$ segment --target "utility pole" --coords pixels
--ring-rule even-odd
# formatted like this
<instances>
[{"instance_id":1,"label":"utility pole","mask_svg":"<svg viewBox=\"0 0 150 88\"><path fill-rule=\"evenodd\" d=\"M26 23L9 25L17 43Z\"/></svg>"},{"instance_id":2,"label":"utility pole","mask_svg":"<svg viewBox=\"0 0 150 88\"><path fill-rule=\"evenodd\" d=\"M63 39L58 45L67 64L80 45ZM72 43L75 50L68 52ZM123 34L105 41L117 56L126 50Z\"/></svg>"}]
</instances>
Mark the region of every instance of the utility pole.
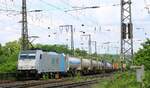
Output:
<instances>
[{"instance_id":1,"label":"utility pole","mask_svg":"<svg viewBox=\"0 0 150 88\"><path fill-rule=\"evenodd\" d=\"M120 57L122 61L127 61L132 60L133 56L133 26L131 18L132 18L131 15L131 4L132 4L131 0L121 0L121 48Z\"/></svg>"},{"instance_id":2,"label":"utility pole","mask_svg":"<svg viewBox=\"0 0 150 88\"><path fill-rule=\"evenodd\" d=\"M88 37L89 35L89 54L93 53L92 52L91 43L91 35L89 33Z\"/></svg>"},{"instance_id":3,"label":"utility pole","mask_svg":"<svg viewBox=\"0 0 150 88\"><path fill-rule=\"evenodd\" d=\"M106 53L109 54L109 47L110 49L109 44L112 42L104 42L103 44L107 45L105 52L106 55Z\"/></svg>"},{"instance_id":4,"label":"utility pole","mask_svg":"<svg viewBox=\"0 0 150 88\"><path fill-rule=\"evenodd\" d=\"M97 54L97 42L95 41L90 41L93 42L95 45L95 54Z\"/></svg>"},{"instance_id":5,"label":"utility pole","mask_svg":"<svg viewBox=\"0 0 150 88\"><path fill-rule=\"evenodd\" d=\"M74 36L73 26L71 26L71 48L73 51L73 56L74 54L74 38L73 34Z\"/></svg>"},{"instance_id":6,"label":"utility pole","mask_svg":"<svg viewBox=\"0 0 150 88\"><path fill-rule=\"evenodd\" d=\"M119 46L118 48L117 46L112 48L116 49L116 54L118 54L119 50Z\"/></svg>"},{"instance_id":7,"label":"utility pole","mask_svg":"<svg viewBox=\"0 0 150 88\"><path fill-rule=\"evenodd\" d=\"M63 29L70 30L71 30L71 49L73 52L73 56L74 54L74 34L73 25L62 25L58 27L63 30Z\"/></svg>"},{"instance_id":8,"label":"utility pole","mask_svg":"<svg viewBox=\"0 0 150 88\"><path fill-rule=\"evenodd\" d=\"M95 59L97 60L97 64L98 64L98 60L97 53L97 42L95 41L90 41L94 43L95 49L95 54L96 58Z\"/></svg>"},{"instance_id":9,"label":"utility pole","mask_svg":"<svg viewBox=\"0 0 150 88\"><path fill-rule=\"evenodd\" d=\"M86 34L84 35L80 35L83 36L88 36L89 40L88 41L89 55L90 62L91 64L91 69L93 66L91 55L92 54L91 41L91 34ZM81 32L84 33L86 32Z\"/></svg>"},{"instance_id":10,"label":"utility pole","mask_svg":"<svg viewBox=\"0 0 150 88\"><path fill-rule=\"evenodd\" d=\"M88 36L89 39L88 42L89 53L90 55L92 50L91 45L91 34L87 34L85 35L80 35L83 36Z\"/></svg>"},{"instance_id":11,"label":"utility pole","mask_svg":"<svg viewBox=\"0 0 150 88\"><path fill-rule=\"evenodd\" d=\"M26 4L26 0L22 0L22 39L21 46L21 50L25 50L29 49L29 45L28 34L27 19L27 13Z\"/></svg>"}]
</instances>

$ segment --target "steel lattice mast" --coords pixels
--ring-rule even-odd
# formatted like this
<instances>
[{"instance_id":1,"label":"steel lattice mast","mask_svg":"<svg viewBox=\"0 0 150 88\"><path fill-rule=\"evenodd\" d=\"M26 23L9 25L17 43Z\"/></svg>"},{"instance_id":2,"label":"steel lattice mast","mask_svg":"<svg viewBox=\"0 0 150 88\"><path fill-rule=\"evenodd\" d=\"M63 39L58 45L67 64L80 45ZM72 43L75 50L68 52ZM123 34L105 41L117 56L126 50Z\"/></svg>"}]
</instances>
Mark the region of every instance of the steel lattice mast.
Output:
<instances>
[{"instance_id":1,"label":"steel lattice mast","mask_svg":"<svg viewBox=\"0 0 150 88\"><path fill-rule=\"evenodd\" d=\"M131 14L131 4L132 4L131 0L121 0L121 59L124 61L128 61L132 59L133 57L133 27L131 17L132 19Z\"/></svg>"},{"instance_id":2,"label":"steel lattice mast","mask_svg":"<svg viewBox=\"0 0 150 88\"><path fill-rule=\"evenodd\" d=\"M27 19L27 13L26 4L26 0L22 0L22 37L21 50L25 50L29 49L29 45L28 34Z\"/></svg>"}]
</instances>

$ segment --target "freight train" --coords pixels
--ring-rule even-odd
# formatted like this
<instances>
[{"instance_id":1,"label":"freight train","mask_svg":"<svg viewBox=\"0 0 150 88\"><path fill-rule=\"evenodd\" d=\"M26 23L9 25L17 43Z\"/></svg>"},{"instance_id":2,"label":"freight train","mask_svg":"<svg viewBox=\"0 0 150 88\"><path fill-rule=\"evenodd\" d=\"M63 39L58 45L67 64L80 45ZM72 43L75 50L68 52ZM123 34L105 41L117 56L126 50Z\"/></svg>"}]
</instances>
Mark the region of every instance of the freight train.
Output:
<instances>
[{"instance_id":1,"label":"freight train","mask_svg":"<svg viewBox=\"0 0 150 88\"><path fill-rule=\"evenodd\" d=\"M113 69L113 67L111 63L105 61L101 61L88 59L79 58L75 57L71 57L62 53L63 54L59 54L55 52L45 52L41 50L25 50L27 51L22 51L19 53L18 60L17 73L18 77L27 77L31 78L32 77L38 79L44 75L44 74L48 74L49 77L53 77L58 78L62 76L71 75L73 76L79 73L84 75L89 74L95 74L100 73L106 71L106 72L114 70Z\"/></svg>"}]
</instances>

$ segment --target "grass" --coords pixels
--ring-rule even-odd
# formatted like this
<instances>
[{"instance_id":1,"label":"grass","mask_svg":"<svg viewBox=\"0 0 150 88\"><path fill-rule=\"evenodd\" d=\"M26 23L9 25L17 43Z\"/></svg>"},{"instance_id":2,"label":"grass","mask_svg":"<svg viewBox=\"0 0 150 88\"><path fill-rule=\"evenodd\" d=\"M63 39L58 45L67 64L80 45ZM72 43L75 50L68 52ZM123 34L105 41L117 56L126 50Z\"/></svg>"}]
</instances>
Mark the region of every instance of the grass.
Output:
<instances>
[{"instance_id":1,"label":"grass","mask_svg":"<svg viewBox=\"0 0 150 88\"><path fill-rule=\"evenodd\" d=\"M74 81L78 82L82 80L80 72L79 74L78 72L74 79Z\"/></svg>"},{"instance_id":2,"label":"grass","mask_svg":"<svg viewBox=\"0 0 150 88\"><path fill-rule=\"evenodd\" d=\"M42 80L43 79L44 80L48 80L49 78L48 74L43 74Z\"/></svg>"},{"instance_id":3,"label":"grass","mask_svg":"<svg viewBox=\"0 0 150 88\"><path fill-rule=\"evenodd\" d=\"M140 88L140 83L136 82L136 78L135 73L131 72L133 73L127 72L123 73L117 73L113 76L108 79L100 80L98 84L94 85L93 88Z\"/></svg>"}]
</instances>

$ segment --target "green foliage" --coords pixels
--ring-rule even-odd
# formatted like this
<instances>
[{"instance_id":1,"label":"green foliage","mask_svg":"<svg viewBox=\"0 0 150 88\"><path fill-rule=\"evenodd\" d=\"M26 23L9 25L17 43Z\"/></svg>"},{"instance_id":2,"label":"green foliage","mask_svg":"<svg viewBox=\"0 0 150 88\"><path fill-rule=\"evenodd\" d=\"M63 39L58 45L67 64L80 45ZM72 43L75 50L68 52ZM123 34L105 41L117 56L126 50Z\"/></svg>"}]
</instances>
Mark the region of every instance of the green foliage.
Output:
<instances>
[{"instance_id":1,"label":"green foliage","mask_svg":"<svg viewBox=\"0 0 150 88\"><path fill-rule=\"evenodd\" d=\"M136 81L135 73L127 73L119 74L121 73L117 74L116 73L113 77L112 76L110 80L110 78L106 79L103 80L99 82L99 84L94 86L93 88L140 88L140 84L137 82Z\"/></svg>"},{"instance_id":2,"label":"green foliage","mask_svg":"<svg viewBox=\"0 0 150 88\"><path fill-rule=\"evenodd\" d=\"M119 55L112 55L108 54L105 54L101 55L101 57L102 59L107 61L110 62L117 62L119 59Z\"/></svg>"},{"instance_id":3,"label":"green foliage","mask_svg":"<svg viewBox=\"0 0 150 88\"><path fill-rule=\"evenodd\" d=\"M104 80L100 80L100 82L92 87L95 88L141 88L141 83L137 82L136 77L136 73L134 72L129 71L131 72L119 73L115 74L113 77L109 78L105 78ZM145 76L143 80L143 85L144 83L143 88L150 88L150 71L146 71L145 74Z\"/></svg>"},{"instance_id":4,"label":"green foliage","mask_svg":"<svg viewBox=\"0 0 150 88\"><path fill-rule=\"evenodd\" d=\"M35 48L44 50L45 51L49 51L54 52L61 53L70 54L68 55L74 54L70 51L72 50L70 50L64 45L47 45L38 44L34 45L35 47Z\"/></svg>"},{"instance_id":5,"label":"green foliage","mask_svg":"<svg viewBox=\"0 0 150 88\"><path fill-rule=\"evenodd\" d=\"M45 73L45 75L44 73L42 79L44 80L48 80L49 78L48 74Z\"/></svg>"},{"instance_id":6,"label":"green foliage","mask_svg":"<svg viewBox=\"0 0 150 88\"><path fill-rule=\"evenodd\" d=\"M79 72L77 72L76 77L75 75L74 81L78 82L82 80L84 78L81 77L81 73Z\"/></svg>"},{"instance_id":7,"label":"green foliage","mask_svg":"<svg viewBox=\"0 0 150 88\"><path fill-rule=\"evenodd\" d=\"M144 47L142 48L136 53L135 54L134 60L134 64L139 65L144 65L145 66L145 70L150 70L150 39L147 39L147 41L141 45Z\"/></svg>"},{"instance_id":8,"label":"green foliage","mask_svg":"<svg viewBox=\"0 0 150 88\"><path fill-rule=\"evenodd\" d=\"M144 88L150 88L150 83L149 85L150 81L150 39L147 39L142 45L142 49L141 47L137 53L135 53L134 58L134 64L136 65L140 65L138 66L143 65L144 65L145 70L146 72L145 71L145 76L143 80L144 82Z\"/></svg>"},{"instance_id":9,"label":"green foliage","mask_svg":"<svg viewBox=\"0 0 150 88\"><path fill-rule=\"evenodd\" d=\"M75 51L75 55L78 56L83 56L81 57L86 58L86 56L88 56L87 52L83 50L81 50L77 48Z\"/></svg>"},{"instance_id":10,"label":"green foliage","mask_svg":"<svg viewBox=\"0 0 150 88\"><path fill-rule=\"evenodd\" d=\"M143 80L144 82L144 87L146 88L150 88L150 71L146 71L145 74L145 76Z\"/></svg>"},{"instance_id":11,"label":"green foliage","mask_svg":"<svg viewBox=\"0 0 150 88\"><path fill-rule=\"evenodd\" d=\"M18 53L20 49L19 43L16 41L12 41L14 42L10 42L6 43L6 45L2 47L1 45L0 52L1 50L0 59L0 72L15 72L16 70L16 65L17 61Z\"/></svg>"},{"instance_id":12,"label":"green foliage","mask_svg":"<svg viewBox=\"0 0 150 88\"><path fill-rule=\"evenodd\" d=\"M0 46L0 56L3 54L2 47L1 43Z\"/></svg>"}]
</instances>

